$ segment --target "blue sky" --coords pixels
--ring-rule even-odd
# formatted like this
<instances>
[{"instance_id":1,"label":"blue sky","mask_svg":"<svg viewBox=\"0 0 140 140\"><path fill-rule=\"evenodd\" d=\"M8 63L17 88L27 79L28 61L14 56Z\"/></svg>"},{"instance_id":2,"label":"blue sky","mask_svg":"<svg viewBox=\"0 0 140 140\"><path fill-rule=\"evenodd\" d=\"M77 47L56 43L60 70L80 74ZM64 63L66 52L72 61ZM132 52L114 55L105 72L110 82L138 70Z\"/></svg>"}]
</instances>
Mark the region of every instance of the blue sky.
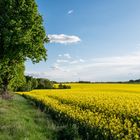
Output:
<instances>
[{"instance_id":1,"label":"blue sky","mask_svg":"<svg viewBox=\"0 0 140 140\"><path fill-rule=\"evenodd\" d=\"M37 77L41 77L48 78L52 80L61 81L76 81L80 80L103 81L114 81L134 79L140 78L140 7L140 0L131 1L133 0L87 0L89 1L81 0L72 0L68 1L64 0L43 0L45 1L36 0L38 5L39 11L43 17L44 21L44 25L46 32L50 39L50 43L45 45L48 51L48 61L33 65L30 61L26 63L26 72L24 73Z\"/></svg>"}]
</instances>

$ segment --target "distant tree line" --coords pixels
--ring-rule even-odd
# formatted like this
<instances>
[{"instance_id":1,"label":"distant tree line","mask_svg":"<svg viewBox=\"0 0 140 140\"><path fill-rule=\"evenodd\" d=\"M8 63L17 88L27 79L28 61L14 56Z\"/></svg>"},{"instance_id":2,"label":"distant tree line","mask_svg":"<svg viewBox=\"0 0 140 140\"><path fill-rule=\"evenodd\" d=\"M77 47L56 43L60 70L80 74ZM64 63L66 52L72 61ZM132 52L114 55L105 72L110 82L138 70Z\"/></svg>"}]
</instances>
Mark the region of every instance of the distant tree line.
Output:
<instances>
[{"instance_id":1,"label":"distant tree line","mask_svg":"<svg viewBox=\"0 0 140 140\"><path fill-rule=\"evenodd\" d=\"M77 83L91 83L91 81L80 81Z\"/></svg>"},{"instance_id":2,"label":"distant tree line","mask_svg":"<svg viewBox=\"0 0 140 140\"><path fill-rule=\"evenodd\" d=\"M25 80L23 84L20 86L15 87L14 90L15 91L30 91L34 89L53 89L53 83L54 85L53 81L47 80L49 79L39 78L34 78L30 76L25 76Z\"/></svg>"},{"instance_id":3,"label":"distant tree line","mask_svg":"<svg viewBox=\"0 0 140 140\"><path fill-rule=\"evenodd\" d=\"M138 83L139 84L140 83L140 79L138 79L134 80L122 81L114 81L116 82L112 81L107 81L103 82L101 81L97 82L89 81L83 81L69 82L64 82L69 84L76 83L84 83L82 84L86 83L84 84L88 83L91 84L95 84L98 83L96 84L100 83L98 84L102 83L106 83L111 84L112 83L113 84L117 83L115 84L119 83L117 84L121 83L119 84L123 83L121 84L126 83Z\"/></svg>"},{"instance_id":4,"label":"distant tree line","mask_svg":"<svg viewBox=\"0 0 140 140\"><path fill-rule=\"evenodd\" d=\"M140 83L140 79L135 79L137 80L129 80L128 83Z\"/></svg>"},{"instance_id":5,"label":"distant tree line","mask_svg":"<svg viewBox=\"0 0 140 140\"><path fill-rule=\"evenodd\" d=\"M31 76L25 76L25 78L24 82L20 85L17 84L16 86L14 85L15 86L11 86L11 89L14 91L30 91L34 89L70 89L71 87L71 86L60 83L57 87L53 85L55 84L59 84L55 81L50 81L49 79L41 78L34 78Z\"/></svg>"}]
</instances>

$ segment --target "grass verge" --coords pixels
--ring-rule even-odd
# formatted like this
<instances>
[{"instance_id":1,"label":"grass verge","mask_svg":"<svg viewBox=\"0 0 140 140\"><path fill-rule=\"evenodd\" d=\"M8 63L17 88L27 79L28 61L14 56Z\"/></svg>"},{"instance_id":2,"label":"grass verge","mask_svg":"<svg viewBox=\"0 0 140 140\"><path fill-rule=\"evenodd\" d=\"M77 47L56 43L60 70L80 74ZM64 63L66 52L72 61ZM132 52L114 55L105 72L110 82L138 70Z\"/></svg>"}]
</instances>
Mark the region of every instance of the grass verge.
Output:
<instances>
[{"instance_id":1,"label":"grass verge","mask_svg":"<svg viewBox=\"0 0 140 140\"><path fill-rule=\"evenodd\" d=\"M0 140L57 140L57 132L59 128L46 114L42 112L34 106L28 101L21 96L15 94L12 100L4 100L0 98Z\"/></svg>"}]
</instances>

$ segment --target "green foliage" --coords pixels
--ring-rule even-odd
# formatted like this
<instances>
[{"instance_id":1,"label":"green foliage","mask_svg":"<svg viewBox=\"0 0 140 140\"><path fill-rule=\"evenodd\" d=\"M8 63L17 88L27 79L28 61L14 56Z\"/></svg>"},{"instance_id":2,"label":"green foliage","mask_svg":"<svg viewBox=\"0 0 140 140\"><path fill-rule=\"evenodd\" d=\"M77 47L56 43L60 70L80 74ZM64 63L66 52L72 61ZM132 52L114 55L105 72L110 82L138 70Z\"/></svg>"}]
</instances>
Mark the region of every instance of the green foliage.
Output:
<instances>
[{"instance_id":1,"label":"green foliage","mask_svg":"<svg viewBox=\"0 0 140 140\"><path fill-rule=\"evenodd\" d=\"M77 139L78 140L79 134L78 133L78 129L76 125L69 125L68 127L66 126L61 128L58 132L57 140L73 140Z\"/></svg>"},{"instance_id":2,"label":"green foliage","mask_svg":"<svg viewBox=\"0 0 140 140\"><path fill-rule=\"evenodd\" d=\"M26 80L24 74L24 68L25 70L24 65L19 64L19 66L17 67L15 67L15 73L12 74L15 74L13 78L10 82L9 86L8 86L10 90L12 90L16 89L16 88L21 86L25 84Z\"/></svg>"},{"instance_id":3,"label":"green foliage","mask_svg":"<svg viewBox=\"0 0 140 140\"><path fill-rule=\"evenodd\" d=\"M91 83L91 81L80 81L77 83Z\"/></svg>"},{"instance_id":4,"label":"green foliage","mask_svg":"<svg viewBox=\"0 0 140 140\"><path fill-rule=\"evenodd\" d=\"M36 89L37 88L39 84L37 79L33 78L31 80L32 85L32 89Z\"/></svg>"},{"instance_id":5,"label":"green foliage","mask_svg":"<svg viewBox=\"0 0 140 140\"><path fill-rule=\"evenodd\" d=\"M40 78L34 78L30 76L25 76L25 80L24 84L20 85L22 86L18 86L13 90L18 91L30 91L34 89L53 89L53 82L49 81L51 80Z\"/></svg>"},{"instance_id":6,"label":"green foliage","mask_svg":"<svg viewBox=\"0 0 140 140\"><path fill-rule=\"evenodd\" d=\"M50 80L46 79L43 79L39 78L38 80L37 78L38 84L38 85L37 89L52 89L53 88L53 84Z\"/></svg>"},{"instance_id":7,"label":"green foliage","mask_svg":"<svg viewBox=\"0 0 140 140\"><path fill-rule=\"evenodd\" d=\"M129 80L128 83L140 83L140 79L135 79L137 80Z\"/></svg>"},{"instance_id":8,"label":"green foliage","mask_svg":"<svg viewBox=\"0 0 140 140\"><path fill-rule=\"evenodd\" d=\"M0 1L0 14L1 12L0 19L1 19L0 26L0 42L2 43L0 49L1 56L0 58L5 58L2 60L15 60L19 61L24 60L28 57L29 58L34 62L38 62L43 59L46 59L46 49L44 48L44 44L46 37L45 31L43 26L42 25L42 18L38 12L37 7L37 6L34 0L18 0L20 1L14 0L2 0L4 1Z\"/></svg>"},{"instance_id":9,"label":"green foliage","mask_svg":"<svg viewBox=\"0 0 140 140\"><path fill-rule=\"evenodd\" d=\"M48 42L48 38L46 36L45 30L43 26L43 21L41 16L38 12L37 6L35 2L35 0L0 0L0 82L3 89L6 90L11 81L13 82L16 79L20 79L24 75L20 76L24 71L24 64L25 60L30 59L33 63L37 63L42 60L46 60L47 55L46 54L46 50L44 46L44 42ZM19 72L20 70L20 75L18 74Z\"/></svg>"},{"instance_id":10,"label":"green foliage","mask_svg":"<svg viewBox=\"0 0 140 140\"><path fill-rule=\"evenodd\" d=\"M71 86L67 85L64 84L64 86L61 82L58 86L59 89L71 89Z\"/></svg>"}]
</instances>

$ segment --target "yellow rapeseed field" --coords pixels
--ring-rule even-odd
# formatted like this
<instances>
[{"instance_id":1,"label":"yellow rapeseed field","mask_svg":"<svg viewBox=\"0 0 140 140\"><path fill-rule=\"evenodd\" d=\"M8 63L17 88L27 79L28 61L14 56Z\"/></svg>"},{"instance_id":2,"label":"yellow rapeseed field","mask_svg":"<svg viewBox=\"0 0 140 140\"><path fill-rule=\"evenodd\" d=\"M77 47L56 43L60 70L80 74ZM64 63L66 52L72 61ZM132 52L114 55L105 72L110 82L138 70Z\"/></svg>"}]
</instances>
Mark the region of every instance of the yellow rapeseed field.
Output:
<instances>
[{"instance_id":1,"label":"yellow rapeseed field","mask_svg":"<svg viewBox=\"0 0 140 140\"><path fill-rule=\"evenodd\" d=\"M34 90L30 92L22 92L18 94L23 94L27 97L35 101L38 105L43 106L45 110L47 110L51 113L53 117L61 122L69 124L76 124L78 128L79 132L83 137L83 139L124 139L129 140L134 139L140 139L140 84L70 84L71 89L65 89L43 90Z\"/></svg>"}]
</instances>

